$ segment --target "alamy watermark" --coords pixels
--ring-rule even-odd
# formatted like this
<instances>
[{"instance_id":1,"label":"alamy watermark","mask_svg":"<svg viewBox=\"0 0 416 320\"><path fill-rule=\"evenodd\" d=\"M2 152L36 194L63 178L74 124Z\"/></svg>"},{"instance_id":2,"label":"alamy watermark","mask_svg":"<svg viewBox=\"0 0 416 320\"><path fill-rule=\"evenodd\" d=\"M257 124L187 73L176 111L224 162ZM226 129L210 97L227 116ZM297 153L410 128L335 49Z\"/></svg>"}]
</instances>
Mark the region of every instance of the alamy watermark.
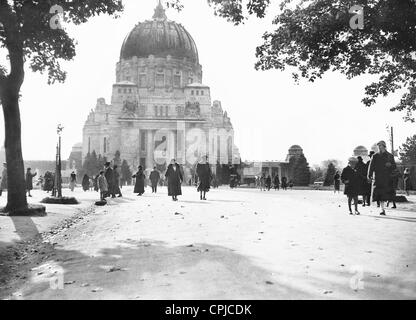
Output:
<instances>
[{"instance_id":1,"label":"alamy watermark","mask_svg":"<svg viewBox=\"0 0 416 320\"><path fill-rule=\"evenodd\" d=\"M353 273L353 275L350 279L349 284L351 289L355 291L362 290L364 290L364 268L361 266L352 266L350 270L351 273Z\"/></svg>"},{"instance_id":2,"label":"alamy watermark","mask_svg":"<svg viewBox=\"0 0 416 320\"><path fill-rule=\"evenodd\" d=\"M363 7L358 5L354 5L349 9L349 13L353 15L350 20L349 22L350 26L351 29L356 30L356 29L363 30L364 28L364 9Z\"/></svg>"}]
</instances>

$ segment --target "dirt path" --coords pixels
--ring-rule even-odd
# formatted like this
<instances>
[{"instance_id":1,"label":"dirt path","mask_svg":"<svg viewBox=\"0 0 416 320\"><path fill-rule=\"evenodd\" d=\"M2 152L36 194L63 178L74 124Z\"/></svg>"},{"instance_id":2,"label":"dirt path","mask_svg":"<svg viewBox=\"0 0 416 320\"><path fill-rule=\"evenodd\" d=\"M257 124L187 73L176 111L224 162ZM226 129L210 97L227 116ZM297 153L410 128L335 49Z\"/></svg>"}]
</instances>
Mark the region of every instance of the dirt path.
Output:
<instances>
[{"instance_id":1,"label":"dirt path","mask_svg":"<svg viewBox=\"0 0 416 320\"><path fill-rule=\"evenodd\" d=\"M411 204L384 217L378 216L375 207L361 209L362 216L349 216L346 212L344 196L322 191L261 192L257 190L234 190L222 189L209 192L207 202L200 202L194 188L184 188L184 195L177 204L168 198L164 189L157 195L146 194L142 198L128 194L132 191L124 190L125 198L111 200L108 206L81 213L76 218L76 223L39 238L30 245L22 243L21 247L27 249L27 255L13 271L18 275L15 280L0 288L2 298L21 299L298 299L363 299L416 298L416 253L414 239L416 228L416 214Z\"/></svg>"}]
</instances>

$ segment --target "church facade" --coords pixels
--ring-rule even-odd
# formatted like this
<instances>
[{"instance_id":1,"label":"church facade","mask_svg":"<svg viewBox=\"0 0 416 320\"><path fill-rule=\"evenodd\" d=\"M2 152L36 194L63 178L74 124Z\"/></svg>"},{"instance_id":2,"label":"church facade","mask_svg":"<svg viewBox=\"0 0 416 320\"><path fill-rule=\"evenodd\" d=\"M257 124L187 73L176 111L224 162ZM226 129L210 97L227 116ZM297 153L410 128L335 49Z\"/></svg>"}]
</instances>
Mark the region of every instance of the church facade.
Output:
<instances>
[{"instance_id":1,"label":"church facade","mask_svg":"<svg viewBox=\"0 0 416 320\"><path fill-rule=\"evenodd\" d=\"M116 65L116 82L113 86L111 102L107 103L104 98L98 99L96 107L89 114L83 130L82 157L93 151L111 160L116 152L120 152L122 160L126 160L134 171L140 164L148 170L156 166L162 172L171 159L176 159L178 163L184 166L185 174L189 173L201 156L207 155L214 169L216 164L240 163L240 155L234 144L234 132L230 119L221 106L221 101L211 101L210 87L203 84L203 73L196 44L192 37L181 24L168 20L163 6L159 3L152 19L137 24L125 39L121 49L120 58Z\"/></svg>"}]
</instances>

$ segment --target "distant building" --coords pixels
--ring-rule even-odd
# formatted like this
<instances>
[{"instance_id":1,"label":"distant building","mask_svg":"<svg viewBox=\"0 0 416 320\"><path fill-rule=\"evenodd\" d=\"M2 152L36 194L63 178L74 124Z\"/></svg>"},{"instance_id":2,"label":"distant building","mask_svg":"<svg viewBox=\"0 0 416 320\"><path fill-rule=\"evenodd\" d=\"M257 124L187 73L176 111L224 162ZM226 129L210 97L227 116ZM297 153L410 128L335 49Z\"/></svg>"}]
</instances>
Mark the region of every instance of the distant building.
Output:
<instances>
[{"instance_id":1,"label":"distant building","mask_svg":"<svg viewBox=\"0 0 416 320\"><path fill-rule=\"evenodd\" d=\"M113 158L116 151L120 152L122 160L127 160L133 171L140 165L148 169L157 166L162 172L173 157L184 166L187 181L195 163L201 155L208 155L214 171L216 162L224 164L241 162L239 152L234 143L234 132L230 119L219 101L212 101L210 87L202 83L203 77L202 67L199 62L198 50L193 38L181 24L168 20L163 6L159 3L152 19L138 23L126 37L121 49L120 58L116 66L116 81L113 86L111 103L107 103L103 98L98 99L95 109L91 110L83 130L82 159L88 153L93 151L109 160Z\"/></svg>"},{"instance_id":2,"label":"distant building","mask_svg":"<svg viewBox=\"0 0 416 320\"><path fill-rule=\"evenodd\" d=\"M260 176L264 173L273 177L278 174L280 179L285 176L288 180L288 181L293 180L293 173L289 165L289 162L292 157L296 158L303 155L303 149L298 145L294 145L289 148L287 156L285 161L245 161L243 171L243 179L252 179L253 177Z\"/></svg>"},{"instance_id":3,"label":"distant building","mask_svg":"<svg viewBox=\"0 0 416 320\"><path fill-rule=\"evenodd\" d=\"M286 157L286 162L289 162L291 157L300 157L298 156L303 155L303 149L298 145L294 145L289 148L288 155Z\"/></svg>"}]
</instances>

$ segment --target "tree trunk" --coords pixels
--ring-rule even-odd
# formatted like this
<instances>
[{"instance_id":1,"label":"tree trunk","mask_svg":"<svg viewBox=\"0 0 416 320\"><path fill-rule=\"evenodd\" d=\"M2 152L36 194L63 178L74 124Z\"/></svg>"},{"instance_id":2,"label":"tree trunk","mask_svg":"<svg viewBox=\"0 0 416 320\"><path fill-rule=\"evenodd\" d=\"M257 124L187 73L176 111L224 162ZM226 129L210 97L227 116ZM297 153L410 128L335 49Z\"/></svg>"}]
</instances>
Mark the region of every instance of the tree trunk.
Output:
<instances>
[{"instance_id":1,"label":"tree trunk","mask_svg":"<svg viewBox=\"0 0 416 320\"><path fill-rule=\"evenodd\" d=\"M25 209L28 207L26 196L25 178L21 144L21 126L19 104L19 90L14 86L7 85L1 97L2 102L5 128L5 148L7 167L8 189L8 202L6 207L6 211L11 212L18 210Z\"/></svg>"}]
</instances>

